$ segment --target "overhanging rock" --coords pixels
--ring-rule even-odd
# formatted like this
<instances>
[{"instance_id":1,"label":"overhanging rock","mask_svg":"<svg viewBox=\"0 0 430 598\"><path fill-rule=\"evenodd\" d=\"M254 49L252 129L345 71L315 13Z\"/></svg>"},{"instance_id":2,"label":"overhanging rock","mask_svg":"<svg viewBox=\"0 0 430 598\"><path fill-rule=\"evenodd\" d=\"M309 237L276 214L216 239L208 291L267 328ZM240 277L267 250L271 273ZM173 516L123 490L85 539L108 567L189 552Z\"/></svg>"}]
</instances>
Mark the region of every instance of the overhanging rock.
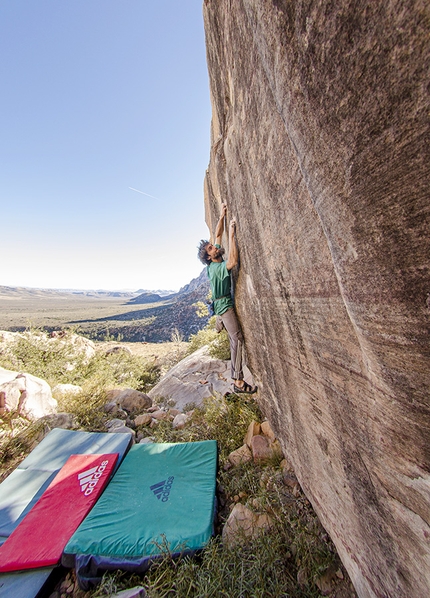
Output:
<instances>
[{"instance_id":1,"label":"overhanging rock","mask_svg":"<svg viewBox=\"0 0 430 598\"><path fill-rule=\"evenodd\" d=\"M213 231L223 200L228 203L229 217L236 217L241 264L237 277L236 305L245 334L250 367L260 388L264 410L294 467L299 481L333 539L360 597L421 598L430 594L430 524L429 309L426 301L429 291L429 124L428 115L429 13L425 3L417 0L362 1L242 0L231 2L204 0L204 12L213 114L211 158L205 184L206 217Z\"/></svg>"}]
</instances>

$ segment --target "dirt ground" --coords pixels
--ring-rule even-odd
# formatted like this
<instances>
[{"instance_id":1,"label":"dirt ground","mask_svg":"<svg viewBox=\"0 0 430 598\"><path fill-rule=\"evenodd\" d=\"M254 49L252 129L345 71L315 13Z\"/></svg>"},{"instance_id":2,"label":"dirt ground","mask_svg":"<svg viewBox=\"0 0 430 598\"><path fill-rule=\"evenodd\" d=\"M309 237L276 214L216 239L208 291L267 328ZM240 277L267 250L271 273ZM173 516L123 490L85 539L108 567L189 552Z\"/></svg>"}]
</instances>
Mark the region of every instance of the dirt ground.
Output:
<instances>
[{"instance_id":1,"label":"dirt ground","mask_svg":"<svg viewBox=\"0 0 430 598\"><path fill-rule=\"evenodd\" d=\"M9 295L2 291L0 286L0 330L9 330L18 327L46 327L60 329L78 322L83 323L91 322L136 310L136 305L128 303L129 297L113 297L99 296L93 297L78 293L53 291L16 292ZM138 307L143 310L155 306L152 304L147 304Z\"/></svg>"}]
</instances>

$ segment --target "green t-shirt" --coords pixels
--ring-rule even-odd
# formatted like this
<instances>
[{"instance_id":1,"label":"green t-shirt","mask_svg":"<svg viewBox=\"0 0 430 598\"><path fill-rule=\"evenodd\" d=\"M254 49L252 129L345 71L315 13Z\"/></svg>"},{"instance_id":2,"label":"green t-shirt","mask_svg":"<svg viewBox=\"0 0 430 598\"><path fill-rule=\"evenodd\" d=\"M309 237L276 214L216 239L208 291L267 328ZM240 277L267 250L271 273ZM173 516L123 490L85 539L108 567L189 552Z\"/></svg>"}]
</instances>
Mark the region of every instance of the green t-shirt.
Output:
<instances>
[{"instance_id":1,"label":"green t-shirt","mask_svg":"<svg viewBox=\"0 0 430 598\"><path fill-rule=\"evenodd\" d=\"M215 315L221 315L230 308L233 307L233 302L231 296L231 280L230 273L227 269L225 260L221 262L211 262L208 267L207 271L212 293L212 299L214 302L214 311Z\"/></svg>"}]
</instances>

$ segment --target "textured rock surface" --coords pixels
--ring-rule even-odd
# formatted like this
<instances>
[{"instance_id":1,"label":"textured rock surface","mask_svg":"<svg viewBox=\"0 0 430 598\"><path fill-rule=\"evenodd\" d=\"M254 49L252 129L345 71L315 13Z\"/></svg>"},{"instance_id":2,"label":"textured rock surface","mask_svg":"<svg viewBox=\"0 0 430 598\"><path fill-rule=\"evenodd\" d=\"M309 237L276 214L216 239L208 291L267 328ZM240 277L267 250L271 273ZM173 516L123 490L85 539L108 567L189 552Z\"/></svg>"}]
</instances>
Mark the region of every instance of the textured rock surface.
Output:
<instances>
[{"instance_id":1,"label":"textured rock surface","mask_svg":"<svg viewBox=\"0 0 430 598\"><path fill-rule=\"evenodd\" d=\"M270 527L271 523L270 517L266 513L262 514L255 513L241 503L235 505L223 529L222 537L224 542L231 546L239 543L243 543L245 539L255 537L263 531Z\"/></svg>"},{"instance_id":2,"label":"textured rock surface","mask_svg":"<svg viewBox=\"0 0 430 598\"><path fill-rule=\"evenodd\" d=\"M153 400L161 398L165 400L174 402L177 409L182 410L188 404L201 405L205 399L217 393L224 395L228 392L232 392L232 382L230 378L230 361L225 361L214 358L209 355L208 348L206 345L181 361L166 374L155 387L150 390L148 394ZM246 380L252 381L252 377L246 366L244 372Z\"/></svg>"},{"instance_id":3,"label":"textured rock surface","mask_svg":"<svg viewBox=\"0 0 430 598\"><path fill-rule=\"evenodd\" d=\"M140 414L145 408L151 407L152 401L148 395L134 389L125 389L116 396L114 400L117 405L128 413L136 415Z\"/></svg>"},{"instance_id":4,"label":"textured rock surface","mask_svg":"<svg viewBox=\"0 0 430 598\"><path fill-rule=\"evenodd\" d=\"M237 309L244 330L251 369L260 389L259 400L304 490L333 539L360 597L420 598L430 594L430 526L429 310L426 301L429 291L429 189L428 50L429 6L420 0L341 0L333 4L318 0L204 0L204 12L213 114L211 158L205 184L206 218L213 231L222 201L227 201L230 215L237 219L241 263L236 286Z\"/></svg>"}]
</instances>

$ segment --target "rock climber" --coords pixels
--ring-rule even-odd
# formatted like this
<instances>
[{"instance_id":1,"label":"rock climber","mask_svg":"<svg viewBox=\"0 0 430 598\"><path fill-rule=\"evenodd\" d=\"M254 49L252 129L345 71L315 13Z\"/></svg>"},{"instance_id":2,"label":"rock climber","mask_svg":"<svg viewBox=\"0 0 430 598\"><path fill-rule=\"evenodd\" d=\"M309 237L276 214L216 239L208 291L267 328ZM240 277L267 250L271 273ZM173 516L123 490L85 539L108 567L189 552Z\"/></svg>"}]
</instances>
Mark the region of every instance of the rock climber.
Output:
<instances>
[{"instance_id":1,"label":"rock climber","mask_svg":"<svg viewBox=\"0 0 430 598\"><path fill-rule=\"evenodd\" d=\"M225 251L221 246L222 237L224 230L224 220L227 213L227 205L222 203L221 215L216 227L214 244L206 240L202 240L198 248L198 256L201 262L206 266L211 289L214 313L217 317L216 328L218 332L224 327L229 335L231 358L231 377L233 381L233 389L235 393L255 393L258 389L243 380L243 337L234 308L231 292L231 269L238 264L238 251L235 234L236 228L236 221L231 219L229 229L229 254L226 262L223 258Z\"/></svg>"}]
</instances>

